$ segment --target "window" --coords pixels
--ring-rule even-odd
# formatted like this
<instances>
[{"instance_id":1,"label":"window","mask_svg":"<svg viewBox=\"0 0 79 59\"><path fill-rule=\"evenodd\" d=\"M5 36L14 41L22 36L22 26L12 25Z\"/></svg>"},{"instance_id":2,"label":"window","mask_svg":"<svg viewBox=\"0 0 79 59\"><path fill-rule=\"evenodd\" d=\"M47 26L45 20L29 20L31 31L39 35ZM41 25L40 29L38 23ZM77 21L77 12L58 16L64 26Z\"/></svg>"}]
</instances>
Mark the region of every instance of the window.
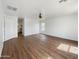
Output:
<instances>
[{"instance_id":1,"label":"window","mask_svg":"<svg viewBox=\"0 0 79 59\"><path fill-rule=\"evenodd\" d=\"M41 25L41 31L45 31L45 22L42 22Z\"/></svg>"}]
</instances>

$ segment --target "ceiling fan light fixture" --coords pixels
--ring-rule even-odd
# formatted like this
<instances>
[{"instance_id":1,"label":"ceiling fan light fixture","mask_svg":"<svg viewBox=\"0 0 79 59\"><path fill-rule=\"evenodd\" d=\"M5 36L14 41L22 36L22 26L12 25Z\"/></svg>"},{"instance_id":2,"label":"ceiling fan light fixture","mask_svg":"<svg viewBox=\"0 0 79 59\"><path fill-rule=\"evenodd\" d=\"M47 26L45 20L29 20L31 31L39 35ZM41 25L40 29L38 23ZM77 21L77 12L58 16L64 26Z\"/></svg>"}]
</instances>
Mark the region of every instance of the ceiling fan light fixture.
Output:
<instances>
[{"instance_id":1,"label":"ceiling fan light fixture","mask_svg":"<svg viewBox=\"0 0 79 59\"><path fill-rule=\"evenodd\" d=\"M40 12L39 14L39 18L41 19L42 18L42 14Z\"/></svg>"}]
</instances>

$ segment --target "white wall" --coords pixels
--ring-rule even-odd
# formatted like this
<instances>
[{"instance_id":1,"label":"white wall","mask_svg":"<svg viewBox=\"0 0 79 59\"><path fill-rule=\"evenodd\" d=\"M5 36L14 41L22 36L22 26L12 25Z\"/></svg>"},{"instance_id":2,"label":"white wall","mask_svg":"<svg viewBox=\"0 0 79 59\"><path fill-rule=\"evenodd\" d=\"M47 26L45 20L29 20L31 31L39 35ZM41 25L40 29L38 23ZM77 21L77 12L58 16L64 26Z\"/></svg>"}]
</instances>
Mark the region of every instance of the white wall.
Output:
<instances>
[{"instance_id":1,"label":"white wall","mask_svg":"<svg viewBox=\"0 0 79 59\"><path fill-rule=\"evenodd\" d=\"M4 31L3 33L4 29L4 15L2 14L0 14L0 42L3 42L4 40Z\"/></svg>"},{"instance_id":2,"label":"white wall","mask_svg":"<svg viewBox=\"0 0 79 59\"><path fill-rule=\"evenodd\" d=\"M4 16L1 12L0 15L0 57L2 52L3 47L4 37L4 22L3 24L4 20Z\"/></svg>"},{"instance_id":3,"label":"white wall","mask_svg":"<svg viewBox=\"0 0 79 59\"><path fill-rule=\"evenodd\" d=\"M10 40L8 39L14 38L18 36L17 32L18 30L18 20L17 22L18 18L19 17L11 16L5 16L5 40Z\"/></svg>"},{"instance_id":4,"label":"white wall","mask_svg":"<svg viewBox=\"0 0 79 59\"><path fill-rule=\"evenodd\" d=\"M3 26L4 17L4 13L2 7L1 0L0 1L0 57L1 55L1 54L3 46L4 36L4 31L3 33L4 30L4 26L3 28L4 24Z\"/></svg>"},{"instance_id":5,"label":"white wall","mask_svg":"<svg viewBox=\"0 0 79 59\"><path fill-rule=\"evenodd\" d=\"M25 36L35 34L39 33L39 23L37 19L26 18L25 16L24 23L24 34Z\"/></svg>"},{"instance_id":6,"label":"white wall","mask_svg":"<svg viewBox=\"0 0 79 59\"><path fill-rule=\"evenodd\" d=\"M6 40L10 39L10 38L16 37L18 35L16 34L17 33L17 23L16 22L17 22L17 17L13 17L13 16L7 16L4 14L3 6L1 2L3 2L0 0L0 56L1 56L2 48L3 48L3 43ZM5 28L4 28L4 20L5 20ZM5 32L4 32L5 29ZM6 17L5 16L6 16Z\"/></svg>"},{"instance_id":7,"label":"white wall","mask_svg":"<svg viewBox=\"0 0 79 59\"><path fill-rule=\"evenodd\" d=\"M2 3L1 2L3 1L0 0L0 42L2 42L4 38L3 35L3 25L4 17L4 13L2 7Z\"/></svg>"},{"instance_id":8,"label":"white wall","mask_svg":"<svg viewBox=\"0 0 79 59\"><path fill-rule=\"evenodd\" d=\"M45 31L42 33L54 36L68 39L75 40L77 41L78 39L78 33L77 35L78 29L77 31L78 27L77 29L78 23L78 15L77 14L73 14L71 15L59 17L57 17L50 19L49 18L46 20L46 24Z\"/></svg>"}]
</instances>

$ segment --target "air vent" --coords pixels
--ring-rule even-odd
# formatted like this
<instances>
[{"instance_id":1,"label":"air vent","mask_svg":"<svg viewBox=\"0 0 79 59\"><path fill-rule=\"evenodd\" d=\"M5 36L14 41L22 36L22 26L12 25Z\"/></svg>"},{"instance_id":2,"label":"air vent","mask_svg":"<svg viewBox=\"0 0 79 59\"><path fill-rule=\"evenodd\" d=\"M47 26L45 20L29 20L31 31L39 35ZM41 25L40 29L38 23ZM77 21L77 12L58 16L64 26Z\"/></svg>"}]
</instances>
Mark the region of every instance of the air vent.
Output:
<instances>
[{"instance_id":1,"label":"air vent","mask_svg":"<svg viewBox=\"0 0 79 59\"><path fill-rule=\"evenodd\" d=\"M17 9L17 8L9 5L6 7L10 10L16 11Z\"/></svg>"},{"instance_id":2,"label":"air vent","mask_svg":"<svg viewBox=\"0 0 79 59\"><path fill-rule=\"evenodd\" d=\"M60 0L59 3L66 2L68 0Z\"/></svg>"}]
</instances>

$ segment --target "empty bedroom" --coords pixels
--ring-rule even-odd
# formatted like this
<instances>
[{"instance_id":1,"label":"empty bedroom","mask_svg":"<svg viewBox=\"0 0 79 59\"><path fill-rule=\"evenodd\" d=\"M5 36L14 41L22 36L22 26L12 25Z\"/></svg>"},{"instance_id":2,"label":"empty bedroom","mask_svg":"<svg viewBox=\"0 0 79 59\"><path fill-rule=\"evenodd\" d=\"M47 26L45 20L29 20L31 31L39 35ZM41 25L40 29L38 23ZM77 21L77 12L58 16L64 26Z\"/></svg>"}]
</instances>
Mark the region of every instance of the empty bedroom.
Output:
<instances>
[{"instance_id":1,"label":"empty bedroom","mask_svg":"<svg viewBox=\"0 0 79 59\"><path fill-rule=\"evenodd\" d=\"M78 59L78 0L0 0L0 59Z\"/></svg>"}]
</instances>

